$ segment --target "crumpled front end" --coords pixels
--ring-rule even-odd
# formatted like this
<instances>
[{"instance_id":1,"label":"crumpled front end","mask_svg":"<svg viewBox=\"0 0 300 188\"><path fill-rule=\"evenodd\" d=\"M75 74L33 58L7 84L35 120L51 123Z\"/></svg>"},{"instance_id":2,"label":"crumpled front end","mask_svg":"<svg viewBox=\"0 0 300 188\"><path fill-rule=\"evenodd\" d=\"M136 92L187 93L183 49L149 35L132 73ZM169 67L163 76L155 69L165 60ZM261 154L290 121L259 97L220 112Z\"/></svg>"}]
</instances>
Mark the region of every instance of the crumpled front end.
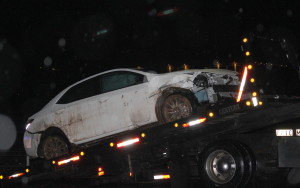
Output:
<instances>
[{"instance_id":1,"label":"crumpled front end","mask_svg":"<svg viewBox=\"0 0 300 188\"><path fill-rule=\"evenodd\" d=\"M218 69L195 69L197 70L182 71L170 73L165 74L157 76L150 80L149 86L149 90L150 96L154 96L160 93L164 90L171 87L176 88L181 88L190 90L194 94L199 103L209 102L207 103L216 103L222 99L231 99L235 102L238 95L241 82L239 78L239 74L235 71ZM249 93L244 93L243 99L249 98L251 97Z\"/></svg>"},{"instance_id":2,"label":"crumpled front end","mask_svg":"<svg viewBox=\"0 0 300 188\"><path fill-rule=\"evenodd\" d=\"M38 157L37 152L41 137L41 134L37 133L33 134L27 131L25 131L23 141L25 150L27 155L34 158Z\"/></svg>"},{"instance_id":3,"label":"crumpled front end","mask_svg":"<svg viewBox=\"0 0 300 188\"><path fill-rule=\"evenodd\" d=\"M233 99L237 97L240 83L239 78L236 72L236 74L226 74L207 72L202 72L199 74L197 74L193 80L194 85L192 89L199 102L203 102L207 101L211 103L216 103L219 99L224 98L229 98Z\"/></svg>"}]
</instances>

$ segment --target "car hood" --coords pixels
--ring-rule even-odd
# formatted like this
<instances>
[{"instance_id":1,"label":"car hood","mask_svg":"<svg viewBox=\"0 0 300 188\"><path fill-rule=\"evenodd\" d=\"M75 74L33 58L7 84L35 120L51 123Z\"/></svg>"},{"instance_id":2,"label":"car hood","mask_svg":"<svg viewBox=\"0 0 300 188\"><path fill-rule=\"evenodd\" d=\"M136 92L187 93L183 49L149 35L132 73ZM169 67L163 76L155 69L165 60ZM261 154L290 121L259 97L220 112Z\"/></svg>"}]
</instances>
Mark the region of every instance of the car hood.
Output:
<instances>
[{"instance_id":1,"label":"car hood","mask_svg":"<svg viewBox=\"0 0 300 188\"><path fill-rule=\"evenodd\" d=\"M149 78L149 84L150 96L154 95L160 92L164 89L170 87L177 87L194 90L195 89L194 80L198 75L205 75L209 79L211 84L221 85L223 84L227 84L225 80L226 79L221 78L226 75L226 76L230 77L236 81L232 83L237 84L238 80L238 73L234 71L222 69L193 69L195 70L190 70L180 71L168 73L163 74L153 75Z\"/></svg>"}]
</instances>

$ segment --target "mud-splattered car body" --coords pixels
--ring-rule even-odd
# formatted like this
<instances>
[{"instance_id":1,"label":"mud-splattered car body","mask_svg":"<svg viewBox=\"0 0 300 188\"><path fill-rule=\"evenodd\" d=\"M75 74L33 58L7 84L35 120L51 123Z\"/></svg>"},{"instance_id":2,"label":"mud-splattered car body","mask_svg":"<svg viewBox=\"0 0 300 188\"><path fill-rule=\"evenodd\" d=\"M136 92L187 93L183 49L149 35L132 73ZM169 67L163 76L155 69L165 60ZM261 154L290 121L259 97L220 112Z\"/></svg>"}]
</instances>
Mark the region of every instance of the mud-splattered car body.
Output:
<instances>
[{"instance_id":1,"label":"mud-splattered car body","mask_svg":"<svg viewBox=\"0 0 300 188\"><path fill-rule=\"evenodd\" d=\"M200 69L183 71L161 74L150 73L131 69L115 69L95 75L80 81L68 87L51 100L42 110L29 118L24 137L24 143L25 149L28 155L34 157L44 157L41 147L47 147L42 144L48 135L58 135L63 137L71 145L77 145L101 139L108 136L154 123L162 123L167 121L161 112L162 105L166 97L175 94L178 96L186 96L191 104L199 106L204 103L216 103L222 98L236 98L238 87L240 83L237 72L227 70L211 69Z\"/></svg>"}]
</instances>

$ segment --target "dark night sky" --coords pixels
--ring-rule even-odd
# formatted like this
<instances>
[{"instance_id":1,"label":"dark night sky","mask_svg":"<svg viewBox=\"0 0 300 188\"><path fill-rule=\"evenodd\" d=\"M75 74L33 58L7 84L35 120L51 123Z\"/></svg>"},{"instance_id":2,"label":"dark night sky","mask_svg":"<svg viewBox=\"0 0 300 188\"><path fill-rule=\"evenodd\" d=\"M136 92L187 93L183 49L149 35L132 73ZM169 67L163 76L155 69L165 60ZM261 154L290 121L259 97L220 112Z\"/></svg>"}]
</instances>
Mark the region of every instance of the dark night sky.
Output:
<instances>
[{"instance_id":1,"label":"dark night sky","mask_svg":"<svg viewBox=\"0 0 300 188\"><path fill-rule=\"evenodd\" d=\"M61 90L70 84L92 74L113 68L128 67L133 68L139 66L161 72L167 72L167 64L173 65L175 69L180 69L185 63L191 68L213 67L213 60L218 60L222 66L231 65L233 61L239 62L241 58L241 38L250 32L256 36L270 36L274 28L282 28L291 33L294 45L299 47L299 17L300 3L296 0L266 0L262 1L216 0L123 0L65 1L3 0L0 3L0 114L5 114L13 118L21 136L23 134L26 118L34 113Z\"/></svg>"}]
</instances>

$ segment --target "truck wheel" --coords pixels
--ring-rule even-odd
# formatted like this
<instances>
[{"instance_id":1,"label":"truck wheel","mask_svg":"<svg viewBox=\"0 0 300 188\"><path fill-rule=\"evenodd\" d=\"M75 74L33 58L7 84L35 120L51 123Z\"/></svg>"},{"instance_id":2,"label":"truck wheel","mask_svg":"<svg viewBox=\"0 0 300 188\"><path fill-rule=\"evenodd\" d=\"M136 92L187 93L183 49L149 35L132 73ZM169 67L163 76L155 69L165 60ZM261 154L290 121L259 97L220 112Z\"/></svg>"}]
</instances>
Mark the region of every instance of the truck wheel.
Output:
<instances>
[{"instance_id":1,"label":"truck wheel","mask_svg":"<svg viewBox=\"0 0 300 188\"><path fill-rule=\"evenodd\" d=\"M228 143L217 143L211 146L204 151L202 155L201 160L200 171L205 182L208 187L216 187L216 186L225 188L226 187L242 187L246 185L250 180L252 176L253 163L251 157L249 153L245 148L238 144L233 144L229 142Z\"/></svg>"},{"instance_id":2,"label":"truck wheel","mask_svg":"<svg viewBox=\"0 0 300 188\"><path fill-rule=\"evenodd\" d=\"M166 122L170 122L183 118L190 116L193 112L193 108L191 103L189 99L186 97L182 95L178 94L174 94L169 96L168 96L163 103L162 108L162 114L165 121Z\"/></svg>"},{"instance_id":3,"label":"truck wheel","mask_svg":"<svg viewBox=\"0 0 300 188\"><path fill-rule=\"evenodd\" d=\"M49 160L63 155L68 153L69 151L69 146L67 141L62 136L58 135L48 135L43 141L41 149L41 152L45 159Z\"/></svg>"}]
</instances>

